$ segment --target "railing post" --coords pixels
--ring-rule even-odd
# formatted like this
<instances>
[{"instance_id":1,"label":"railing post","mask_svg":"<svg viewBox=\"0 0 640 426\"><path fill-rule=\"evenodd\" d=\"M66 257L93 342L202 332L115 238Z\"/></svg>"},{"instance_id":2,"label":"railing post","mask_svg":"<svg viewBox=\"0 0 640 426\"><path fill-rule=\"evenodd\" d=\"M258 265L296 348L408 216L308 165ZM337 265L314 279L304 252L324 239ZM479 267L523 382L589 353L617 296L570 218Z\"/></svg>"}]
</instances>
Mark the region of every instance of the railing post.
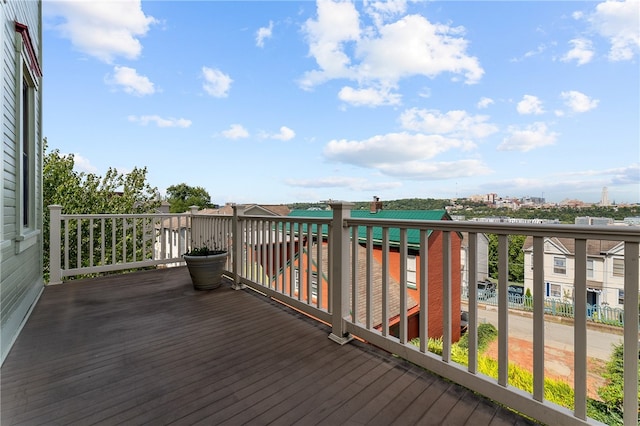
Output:
<instances>
[{"instance_id":1,"label":"railing post","mask_svg":"<svg viewBox=\"0 0 640 426\"><path fill-rule=\"evenodd\" d=\"M331 227L330 244L331 249L330 254L331 275L332 279L329 285L332 286L332 331L328 338L342 345L349 342L353 338L345 330L344 318L349 315L349 278L350 264L349 249L350 239L349 230L345 224L345 220L350 217L351 207L355 204L346 202L329 203L333 211L333 218Z\"/></svg>"},{"instance_id":2,"label":"railing post","mask_svg":"<svg viewBox=\"0 0 640 426\"><path fill-rule=\"evenodd\" d=\"M50 222L49 227L50 231L49 240L49 284L62 284L61 259L61 228L60 224L62 207L61 205L50 205L48 206L50 213Z\"/></svg>"},{"instance_id":3,"label":"railing post","mask_svg":"<svg viewBox=\"0 0 640 426\"><path fill-rule=\"evenodd\" d=\"M242 251L244 250L242 238L242 224L238 217L242 212L243 208L234 203L232 206L233 210L232 227L232 270L233 280L232 289L239 290L245 288L245 285L240 282L240 271L242 260Z\"/></svg>"},{"instance_id":4,"label":"railing post","mask_svg":"<svg viewBox=\"0 0 640 426\"><path fill-rule=\"evenodd\" d=\"M189 207L190 211L189 210L190 215L189 220L189 226L190 234L188 238L189 244L188 252L192 249L197 246L200 246L202 243L199 239L196 243L194 240L194 234L193 230L194 224L194 218L197 214L199 207L194 205Z\"/></svg>"}]
</instances>

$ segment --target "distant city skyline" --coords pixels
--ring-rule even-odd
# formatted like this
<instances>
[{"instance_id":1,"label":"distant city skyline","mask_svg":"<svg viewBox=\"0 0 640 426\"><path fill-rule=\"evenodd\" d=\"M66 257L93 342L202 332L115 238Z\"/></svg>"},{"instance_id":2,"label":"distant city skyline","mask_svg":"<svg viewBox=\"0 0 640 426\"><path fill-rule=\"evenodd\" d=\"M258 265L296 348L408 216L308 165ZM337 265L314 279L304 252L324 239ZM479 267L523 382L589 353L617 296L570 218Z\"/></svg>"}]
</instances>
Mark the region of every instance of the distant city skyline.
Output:
<instances>
[{"instance_id":1,"label":"distant city skyline","mask_svg":"<svg viewBox=\"0 0 640 426\"><path fill-rule=\"evenodd\" d=\"M205 1L193 2L120 0L116 2L43 1L43 132L51 148L75 155L77 170L104 175L110 166L124 173L136 167L148 167L148 181L164 195L167 187L181 183L206 188L215 203L290 203L334 199L351 200L419 198L461 198L493 192L505 197L543 197L554 204L570 198L598 204L606 186L609 203L640 203L640 68L640 1L568 2L378 1Z\"/></svg>"}]
</instances>

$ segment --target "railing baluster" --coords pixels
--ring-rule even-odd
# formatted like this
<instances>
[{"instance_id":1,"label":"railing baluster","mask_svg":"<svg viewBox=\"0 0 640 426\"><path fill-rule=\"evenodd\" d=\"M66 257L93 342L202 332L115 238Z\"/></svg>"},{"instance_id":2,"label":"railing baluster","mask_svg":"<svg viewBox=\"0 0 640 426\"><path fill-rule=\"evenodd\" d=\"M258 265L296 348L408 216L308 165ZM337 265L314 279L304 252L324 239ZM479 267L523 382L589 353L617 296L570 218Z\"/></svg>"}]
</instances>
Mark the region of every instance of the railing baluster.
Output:
<instances>
[{"instance_id":1,"label":"railing baluster","mask_svg":"<svg viewBox=\"0 0 640 426\"><path fill-rule=\"evenodd\" d=\"M587 267L587 240L583 239L575 239L574 295L575 299L574 344L574 409L576 417L586 420L587 370L587 330L586 321L587 281L586 271Z\"/></svg>"},{"instance_id":2,"label":"railing baluster","mask_svg":"<svg viewBox=\"0 0 640 426\"><path fill-rule=\"evenodd\" d=\"M451 236L449 231L442 231L443 247L443 262L442 266L443 286L443 333L442 337L443 343L443 351L442 355L443 361L447 363L451 361L451 354L452 334L451 330L452 314L451 310L452 302L451 298L452 276L451 269L452 265L451 258Z\"/></svg>"},{"instance_id":3,"label":"railing baluster","mask_svg":"<svg viewBox=\"0 0 640 426\"><path fill-rule=\"evenodd\" d=\"M400 238L400 245L399 249L400 253L400 269L399 308L399 340L401 344L405 344L408 340L407 335L408 335L407 324L407 250L407 228L399 228Z\"/></svg>"},{"instance_id":4,"label":"railing baluster","mask_svg":"<svg viewBox=\"0 0 640 426\"><path fill-rule=\"evenodd\" d=\"M624 389L623 399L624 403L623 414L624 426L636 425L639 407L638 398L638 353L639 349L638 332L638 308L636 295L638 295L640 278L639 271L639 243L626 241L624 245L624 289L625 293L624 308L624 339L623 343Z\"/></svg>"},{"instance_id":5,"label":"railing baluster","mask_svg":"<svg viewBox=\"0 0 640 426\"><path fill-rule=\"evenodd\" d=\"M80 218L76 219L76 230L77 234L76 237L77 237L76 246L77 254L76 252L77 257L76 262L76 268L81 268L82 266L82 220L83 219Z\"/></svg>"},{"instance_id":6,"label":"railing baluster","mask_svg":"<svg viewBox=\"0 0 640 426\"><path fill-rule=\"evenodd\" d=\"M544 326L544 238L535 236L533 239L533 303L534 307L533 322L533 361L534 385L533 398L541 403L544 399L544 382L545 370L544 365L545 349ZM586 302L586 294L584 299Z\"/></svg>"},{"instance_id":7,"label":"railing baluster","mask_svg":"<svg viewBox=\"0 0 640 426\"><path fill-rule=\"evenodd\" d=\"M89 221L89 266L92 267L94 266L94 260L93 262L94 254L93 252L94 248L94 233L93 231L94 227L94 223L93 218L90 218Z\"/></svg>"},{"instance_id":8,"label":"railing baluster","mask_svg":"<svg viewBox=\"0 0 640 426\"><path fill-rule=\"evenodd\" d=\"M351 228L351 263L350 261L351 275L351 321L356 323L359 313L358 305L359 299L358 294L359 290L358 285L358 268L357 266L359 261L358 254L358 227L356 226Z\"/></svg>"},{"instance_id":9,"label":"railing baluster","mask_svg":"<svg viewBox=\"0 0 640 426\"><path fill-rule=\"evenodd\" d=\"M366 239L367 237L366 252L366 323L366 327L369 331L374 326L373 321L373 307L374 309L373 295L373 227L367 225Z\"/></svg>"},{"instance_id":10,"label":"railing baluster","mask_svg":"<svg viewBox=\"0 0 640 426\"><path fill-rule=\"evenodd\" d=\"M476 374L478 370L478 332L477 286L478 278L478 269L477 265L478 257L478 234L471 231L468 235L469 239L468 244L468 252L467 261L469 266L468 273L469 292L468 299L468 322L467 326L469 353L468 354L468 369L471 374ZM425 304L420 306L429 306Z\"/></svg>"},{"instance_id":11,"label":"railing baluster","mask_svg":"<svg viewBox=\"0 0 640 426\"><path fill-rule=\"evenodd\" d=\"M498 327L498 343L499 347L498 354L498 383L506 387L508 384L508 296L507 288L508 272L508 236L504 234L499 234L498 237Z\"/></svg>"},{"instance_id":12,"label":"railing baluster","mask_svg":"<svg viewBox=\"0 0 640 426\"><path fill-rule=\"evenodd\" d=\"M389 286L389 227L383 227L382 230L382 300L382 336L389 336L389 299L388 301Z\"/></svg>"},{"instance_id":13,"label":"railing baluster","mask_svg":"<svg viewBox=\"0 0 640 426\"><path fill-rule=\"evenodd\" d=\"M420 292L420 306L428 307L429 295L428 270L428 230L422 229L420 231L420 246L419 250L420 256L420 280L419 284ZM425 353L428 349L429 330L428 309L421 309L419 330L420 346L420 352Z\"/></svg>"}]
</instances>

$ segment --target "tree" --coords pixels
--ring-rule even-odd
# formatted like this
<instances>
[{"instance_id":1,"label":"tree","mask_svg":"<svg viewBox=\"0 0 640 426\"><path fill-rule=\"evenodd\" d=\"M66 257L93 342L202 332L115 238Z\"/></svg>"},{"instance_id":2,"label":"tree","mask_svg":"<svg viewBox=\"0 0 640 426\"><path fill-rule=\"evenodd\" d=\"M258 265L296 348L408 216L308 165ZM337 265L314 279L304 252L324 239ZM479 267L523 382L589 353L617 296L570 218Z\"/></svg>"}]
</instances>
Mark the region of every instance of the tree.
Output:
<instances>
[{"instance_id":1,"label":"tree","mask_svg":"<svg viewBox=\"0 0 640 426\"><path fill-rule=\"evenodd\" d=\"M190 186L185 183L181 183L167 188L167 201L171 204L170 212L175 213L182 213L188 211L190 206L194 205L203 208L209 208L213 207L209 193L202 187L198 186L194 187Z\"/></svg>"},{"instance_id":2,"label":"tree","mask_svg":"<svg viewBox=\"0 0 640 426\"><path fill-rule=\"evenodd\" d=\"M149 213L159 206L158 192L156 188L150 186L146 180L147 168L135 168L127 174L120 173L110 167L104 177L91 173L78 172L74 170L74 154L63 155L56 149L46 154L47 142L46 137L44 141L43 178L44 234L44 274L48 277L49 261L49 230L50 220L48 206L54 204L61 205L64 214L92 214L107 213L114 214ZM69 241L77 241L77 232L74 227L69 228ZM89 226L83 226L83 232L82 239L88 239ZM71 246L69 255L70 259L75 259L75 245Z\"/></svg>"},{"instance_id":3,"label":"tree","mask_svg":"<svg viewBox=\"0 0 640 426\"><path fill-rule=\"evenodd\" d=\"M508 282L524 283L524 253L522 249L526 237L523 235L508 235ZM494 278L498 278L498 236L495 234L488 234L489 242L489 275Z\"/></svg>"}]
</instances>

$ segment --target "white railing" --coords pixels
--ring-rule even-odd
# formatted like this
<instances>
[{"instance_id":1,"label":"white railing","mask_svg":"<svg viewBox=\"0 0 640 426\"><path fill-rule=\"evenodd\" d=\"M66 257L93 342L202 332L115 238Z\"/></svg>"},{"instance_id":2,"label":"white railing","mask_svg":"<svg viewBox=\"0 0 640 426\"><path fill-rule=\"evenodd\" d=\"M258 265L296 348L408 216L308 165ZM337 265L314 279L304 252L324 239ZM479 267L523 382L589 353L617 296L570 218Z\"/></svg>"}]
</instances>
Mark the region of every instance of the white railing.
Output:
<instances>
[{"instance_id":1,"label":"white railing","mask_svg":"<svg viewBox=\"0 0 640 426\"><path fill-rule=\"evenodd\" d=\"M638 405L638 311L637 298L639 283L640 233L633 227L606 227L563 225L536 225L470 222L395 220L350 217L350 203L334 203L328 217L246 216L235 206L233 216L189 215L191 226L187 246L214 244L230 251L228 273L237 288L248 286L329 324L332 330L330 338L342 345L354 337L365 340L546 424L599 424L587 416L587 240L624 241L624 290L627 297L624 302L624 425L637 425ZM572 238L575 242L575 300L585 302L575 304L573 386L575 397L572 410L545 400L544 259L544 237ZM469 234L468 282L477 282L478 234L496 234L498 238L498 378L493 378L478 372L478 325L477 287L469 288L469 346L468 365L457 364L452 358L452 343L459 336L460 272L459 240L461 231ZM508 235L533 236L533 392L522 391L509 383ZM110 220L118 220L119 215L87 216L53 214L51 229L55 220L67 229L76 226L83 230L85 221L100 220L100 228ZM429 337L443 337L443 348L441 356L428 351L426 343ZM125 230L136 229L131 235L144 237L147 227L126 222ZM410 257L419 258L413 278L405 265ZM64 242L63 253L72 252L67 238L57 239L57 248ZM51 258L61 259L60 252L54 253L56 245L52 229ZM420 338L418 347L409 341L414 333ZM70 274L75 268L64 268L61 277ZM89 238L89 246L96 247L95 239ZM173 258L162 259L159 263L177 261ZM58 235L68 235L58 226ZM144 243L135 245L139 252ZM416 317L416 303L421 312ZM121 266L133 264L123 260Z\"/></svg>"},{"instance_id":2,"label":"white railing","mask_svg":"<svg viewBox=\"0 0 640 426\"><path fill-rule=\"evenodd\" d=\"M60 284L65 277L174 264L182 262L182 255L190 246L191 214L63 214L61 206L50 206L49 284Z\"/></svg>"}]
</instances>

